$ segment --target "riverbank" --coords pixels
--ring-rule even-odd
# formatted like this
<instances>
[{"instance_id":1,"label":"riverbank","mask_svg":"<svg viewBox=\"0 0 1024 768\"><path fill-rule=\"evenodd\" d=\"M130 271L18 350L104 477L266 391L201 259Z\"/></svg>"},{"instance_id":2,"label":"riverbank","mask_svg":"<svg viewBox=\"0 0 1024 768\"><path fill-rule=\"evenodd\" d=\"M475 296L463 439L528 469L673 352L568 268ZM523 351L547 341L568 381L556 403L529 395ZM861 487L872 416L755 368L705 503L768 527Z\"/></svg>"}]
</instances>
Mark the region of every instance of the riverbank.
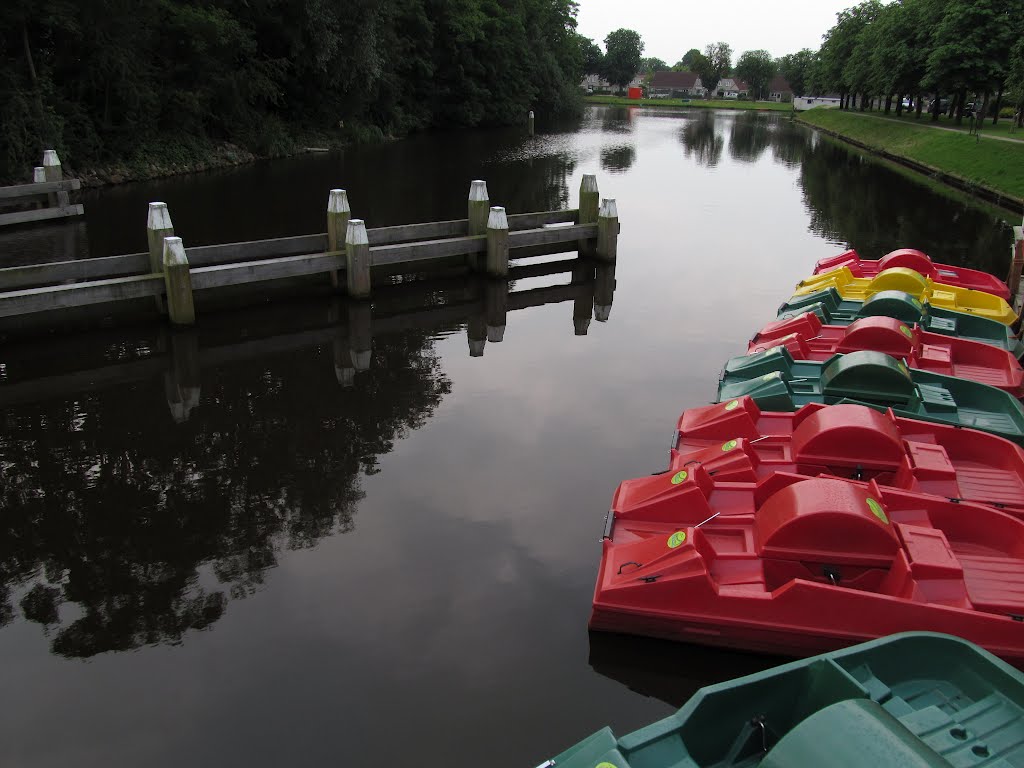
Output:
<instances>
[{"instance_id":1,"label":"riverbank","mask_svg":"<svg viewBox=\"0 0 1024 768\"><path fill-rule=\"evenodd\" d=\"M738 100L711 100L695 99L691 100L675 99L631 99L623 97L598 95L591 95L584 98L584 103L599 105L634 106L646 106L664 108L736 109L741 110L772 111L779 111L788 112L792 111L792 104L784 103Z\"/></svg>"},{"instance_id":2,"label":"riverbank","mask_svg":"<svg viewBox=\"0 0 1024 768\"><path fill-rule=\"evenodd\" d=\"M813 109L799 114L798 120L849 143L1002 207L1017 210L1024 206L1024 143L984 139L921 125L907 124L866 113L841 111L836 109Z\"/></svg>"}]
</instances>

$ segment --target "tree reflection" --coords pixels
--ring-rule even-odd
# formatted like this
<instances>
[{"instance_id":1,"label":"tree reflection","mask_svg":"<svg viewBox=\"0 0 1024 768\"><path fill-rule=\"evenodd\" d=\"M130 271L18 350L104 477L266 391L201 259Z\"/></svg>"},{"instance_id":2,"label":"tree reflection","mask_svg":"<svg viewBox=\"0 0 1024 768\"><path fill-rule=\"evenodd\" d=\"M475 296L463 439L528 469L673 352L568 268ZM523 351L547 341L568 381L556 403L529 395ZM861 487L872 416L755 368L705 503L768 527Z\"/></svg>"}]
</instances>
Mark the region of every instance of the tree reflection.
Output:
<instances>
[{"instance_id":1,"label":"tree reflection","mask_svg":"<svg viewBox=\"0 0 1024 768\"><path fill-rule=\"evenodd\" d=\"M713 110L704 110L690 118L680 131L680 138L684 146L687 157L693 156L699 164L709 167L715 167L720 159L723 151L724 141L722 137L716 130L715 116Z\"/></svg>"},{"instance_id":2,"label":"tree reflection","mask_svg":"<svg viewBox=\"0 0 1024 768\"><path fill-rule=\"evenodd\" d=\"M924 251L937 261L980 269L1002 276L1008 268L1011 237L1008 225L994 213L952 193L948 195L927 188L917 181L823 136L804 144L800 180L811 220L810 230L831 240L848 244L866 258L878 258L897 248L914 247Z\"/></svg>"},{"instance_id":3,"label":"tree reflection","mask_svg":"<svg viewBox=\"0 0 1024 768\"><path fill-rule=\"evenodd\" d=\"M636 158L636 152L634 147L630 144L603 147L600 153L600 164L602 169L613 173L624 172L628 170L634 163Z\"/></svg>"},{"instance_id":4,"label":"tree reflection","mask_svg":"<svg viewBox=\"0 0 1024 768\"><path fill-rule=\"evenodd\" d=\"M730 155L735 159L746 162L754 162L760 157L770 144L776 127L769 118L752 111L743 114L737 115L733 122L730 134L729 147Z\"/></svg>"},{"instance_id":5,"label":"tree reflection","mask_svg":"<svg viewBox=\"0 0 1024 768\"><path fill-rule=\"evenodd\" d=\"M175 426L158 393L160 380L123 385L78 397L17 406L0 411L0 622L9 623L17 614L45 626L54 652L71 658L180 640L187 631L207 628L224 613L229 599L247 596L257 588L282 551L311 547L332 533L350 531L361 494L359 475L377 472L378 457L390 451L396 439L423 425L451 387L424 331L406 331L376 345L372 367L339 396L332 374L321 365L323 352L303 350L204 372L204 401L185 424Z\"/></svg>"},{"instance_id":6,"label":"tree reflection","mask_svg":"<svg viewBox=\"0 0 1024 768\"><path fill-rule=\"evenodd\" d=\"M788 121L778 123L771 135L771 146L774 160L789 167L796 167L801 163L806 152L810 150L812 143L812 133L801 125Z\"/></svg>"}]
</instances>

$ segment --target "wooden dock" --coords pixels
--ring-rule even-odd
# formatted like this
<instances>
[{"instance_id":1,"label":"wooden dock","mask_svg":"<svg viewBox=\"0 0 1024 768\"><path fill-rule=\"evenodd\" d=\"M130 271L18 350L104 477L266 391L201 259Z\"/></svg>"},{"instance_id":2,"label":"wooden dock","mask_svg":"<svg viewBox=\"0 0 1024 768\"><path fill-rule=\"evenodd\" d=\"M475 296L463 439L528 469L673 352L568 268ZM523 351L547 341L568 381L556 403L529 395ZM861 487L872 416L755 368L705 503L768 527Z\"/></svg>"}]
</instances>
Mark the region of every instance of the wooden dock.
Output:
<instances>
[{"instance_id":1,"label":"wooden dock","mask_svg":"<svg viewBox=\"0 0 1024 768\"><path fill-rule=\"evenodd\" d=\"M466 219L367 229L364 220L352 218L346 190L331 190L328 200L325 233L190 248L175 232L166 204L151 202L146 228L149 251L131 254L0 268L0 319L150 297L176 326L195 323L195 292L302 276L324 275L334 286L355 298L369 298L375 278L404 271L421 271L433 265L460 265L471 271L502 279L509 275L509 260L540 246L558 250L575 250L608 263L617 257L618 216L615 200L599 200L595 176L583 176L579 209L508 215L503 207L490 206L485 181L471 183Z\"/></svg>"},{"instance_id":2,"label":"wooden dock","mask_svg":"<svg viewBox=\"0 0 1024 768\"><path fill-rule=\"evenodd\" d=\"M77 179L64 180L61 163L55 150L48 150L44 153L43 165L34 168L33 183L3 187L0 187L0 207L18 206L22 207L31 206L23 210L4 213L0 213L0 227L37 222L82 215L84 211L82 204L70 204L69 192L80 190L81 184Z\"/></svg>"},{"instance_id":3,"label":"wooden dock","mask_svg":"<svg viewBox=\"0 0 1024 768\"><path fill-rule=\"evenodd\" d=\"M574 335L586 335L592 318L608 321L615 287L614 265L580 257L511 268L507 278L491 279L478 274L381 286L373 303L340 296L273 307L214 313L199 328L179 329L151 324L61 338L40 345L31 340L4 346L5 381L0 384L0 407L54 398L66 398L163 376L167 405L175 421L183 423L200 400L202 370L321 345L332 350L333 375L343 388L355 385L358 374L371 368L373 337L415 330L435 333L465 325L469 356L482 357L486 344L502 342L511 313L548 304L572 302L572 327ZM512 291L514 281L569 273L570 283ZM108 359L111 342L125 350L146 350L115 361Z\"/></svg>"}]
</instances>

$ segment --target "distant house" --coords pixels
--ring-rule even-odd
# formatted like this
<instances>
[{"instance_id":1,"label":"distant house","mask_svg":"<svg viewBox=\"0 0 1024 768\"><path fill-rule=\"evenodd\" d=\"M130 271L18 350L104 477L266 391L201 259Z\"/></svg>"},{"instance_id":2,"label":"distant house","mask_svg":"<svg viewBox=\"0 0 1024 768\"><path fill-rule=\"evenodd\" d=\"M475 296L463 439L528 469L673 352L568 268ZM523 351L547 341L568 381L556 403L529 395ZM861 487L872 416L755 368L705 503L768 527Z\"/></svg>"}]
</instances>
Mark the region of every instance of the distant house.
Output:
<instances>
[{"instance_id":1,"label":"distant house","mask_svg":"<svg viewBox=\"0 0 1024 768\"><path fill-rule=\"evenodd\" d=\"M693 72L679 72L666 70L653 73L649 86L649 98L683 98L693 96L704 96L705 92L699 76Z\"/></svg>"},{"instance_id":2,"label":"distant house","mask_svg":"<svg viewBox=\"0 0 1024 768\"><path fill-rule=\"evenodd\" d=\"M612 85L606 80L595 74L589 74L584 76L580 84L581 88L589 93L616 92L622 92L617 87ZM627 88L636 87L642 87L644 80L643 75L637 74L627 86Z\"/></svg>"},{"instance_id":3,"label":"distant house","mask_svg":"<svg viewBox=\"0 0 1024 768\"><path fill-rule=\"evenodd\" d=\"M745 99L749 94L749 87L747 83L739 78L727 77L723 77L719 81L714 93L718 98L731 99L738 99L742 95Z\"/></svg>"},{"instance_id":4,"label":"distant house","mask_svg":"<svg viewBox=\"0 0 1024 768\"><path fill-rule=\"evenodd\" d=\"M781 75L776 75L769 85L769 100L777 102L787 102L792 101L794 95L791 87L786 79Z\"/></svg>"}]
</instances>

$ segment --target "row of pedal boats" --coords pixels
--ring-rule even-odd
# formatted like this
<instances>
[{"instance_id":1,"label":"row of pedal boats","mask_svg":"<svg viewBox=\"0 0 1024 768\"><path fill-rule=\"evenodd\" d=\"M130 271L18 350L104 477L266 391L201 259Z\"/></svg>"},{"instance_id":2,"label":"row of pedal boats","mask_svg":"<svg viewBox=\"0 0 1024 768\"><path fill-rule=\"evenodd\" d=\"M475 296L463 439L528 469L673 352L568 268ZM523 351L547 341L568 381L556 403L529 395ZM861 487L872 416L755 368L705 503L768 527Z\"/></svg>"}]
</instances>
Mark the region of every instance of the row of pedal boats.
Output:
<instances>
[{"instance_id":1,"label":"row of pedal boats","mask_svg":"<svg viewBox=\"0 0 1024 768\"><path fill-rule=\"evenodd\" d=\"M1024 765L1024 677L1012 667L1024 667L1024 376L1008 287L987 273L934 263L922 252L905 248L873 262L852 251L821 261L769 323L751 338L746 354L727 361L719 383L717 403L684 411L675 427L666 471L620 483L604 521L601 558L590 620L591 630L626 633L791 657L825 654L701 691L676 715L618 740L607 728L542 765L581 768L840 765Z\"/></svg>"}]
</instances>

